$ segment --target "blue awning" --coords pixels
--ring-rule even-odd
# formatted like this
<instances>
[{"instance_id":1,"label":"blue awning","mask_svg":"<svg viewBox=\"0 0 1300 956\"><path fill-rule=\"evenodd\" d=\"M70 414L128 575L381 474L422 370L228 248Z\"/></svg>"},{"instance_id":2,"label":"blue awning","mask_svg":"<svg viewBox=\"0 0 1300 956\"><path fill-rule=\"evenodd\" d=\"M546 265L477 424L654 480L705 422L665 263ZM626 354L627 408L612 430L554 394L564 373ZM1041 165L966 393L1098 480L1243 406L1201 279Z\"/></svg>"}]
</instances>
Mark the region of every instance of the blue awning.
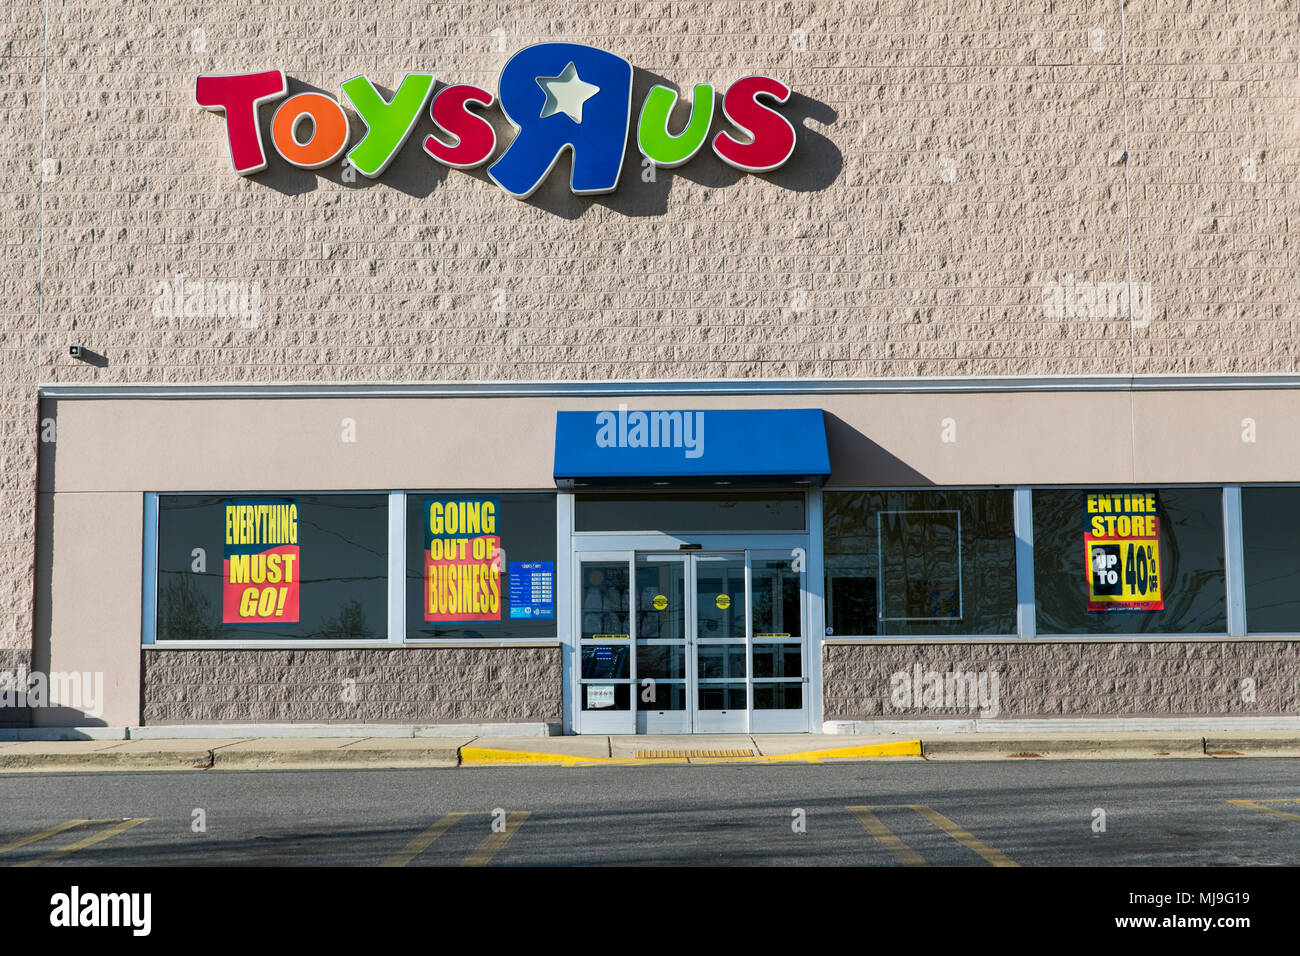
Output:
<instances>
[{"instance_id":1,"label":"blue awning","mask_svg":"<svg viewBox=\"0 0 1300 956\"><path fill-rule=\"evenodd\" d=\"M822 485L831 473L822 409L672 410L629 409L623 404L616 410L557 413L554 476L559 487L593 485L704 485L718 483Z\"/></svg>"}]
</instances>

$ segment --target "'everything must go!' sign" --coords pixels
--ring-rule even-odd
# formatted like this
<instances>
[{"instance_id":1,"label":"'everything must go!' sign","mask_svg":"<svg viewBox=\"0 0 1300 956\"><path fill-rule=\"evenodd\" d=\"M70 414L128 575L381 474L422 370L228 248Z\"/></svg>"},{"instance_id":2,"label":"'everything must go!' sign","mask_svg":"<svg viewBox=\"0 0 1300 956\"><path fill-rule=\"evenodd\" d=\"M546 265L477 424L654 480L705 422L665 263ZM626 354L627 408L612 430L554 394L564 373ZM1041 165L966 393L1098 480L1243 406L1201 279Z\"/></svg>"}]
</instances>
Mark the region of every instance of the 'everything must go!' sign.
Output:
<instances>
[{"instance_id":1,"label":"'everything must go!' sign","mask_svg":"<svg viewBox=\"0 0 1300 956\"><path fill-rule=\"evenodd\" d=\"M424 621L429 622L499 621L501 617L501 553L497 519L498 504L496 499L455 499L429 498L424 501L425 540L424 563Z\"/></svg>"},{"instance_id":2,"label":"'everything must go!' sign","mask_svg":"<svg viewBox=\"0 0 1300 956\"><path fill-rule=\"evenodd\" d=\"M283 70L198 76L196 83L196 103L209 110L224 113L231 160L237 174L250 175L268 167L260 123L260 106L281 100L269 123L274 151L289 165L306 169L325 167L346 154L346 164L370 179L381 175L405 144L426 106L437 133L426 137L420 147L434 161L453 168L470 169L488 164L498 149L495 128L482 112L497 105L518 134L487 169L487 175L512 197L527 198L539 187L566 149L572 152L571 191L582 196L616 190L632 123L633 65L614 53L584 44L547 42L526 47L509 58L499 77L498 95L469 84L445 85L434 95L435 79L432 73L407 73L390 100L363 74L341 83L343 94L366 128L363 135L350 149L351 124L338 100L322 92L301 92L285 99L289 88ZM735 80L720 97L711 84L694 85L689 117L680 132L667 128L679 94L659 84L648 91L636 122L636 142L647 166L672 168L690 161L710 138L717 102L732 130L720 130L711 140L712 151L724 162L747 173L766 173L780 168L795 150L795 127L775 108L791 99L792 90L774 77L751 75Z\"/></svg>"},{"instance_id":3,"label":"'everything must go!' sign","mask_svg":"<svg viewBox=\"0 0 1300 956\"><path fill-rule=\"evenodd\" d=\"M297 499L266 499L262 500L227 500L224 505L223 624L290 624L299 622L299 585L300 577Z\"/></svg>"},{"instance_id":4,"label":"'everything must go!' sign","mask_svg":"<svg viewBox=\"0 0 1300 956\"><path fill-rule=\"evenodd\" d=\"M1086 495L1085 545L1088 579L1088 612L1121 611L1159 611L1164 609L1160 555L1160 526L1156 492L1125 493L1090 493Z\"/></svg>"}]
</instances>

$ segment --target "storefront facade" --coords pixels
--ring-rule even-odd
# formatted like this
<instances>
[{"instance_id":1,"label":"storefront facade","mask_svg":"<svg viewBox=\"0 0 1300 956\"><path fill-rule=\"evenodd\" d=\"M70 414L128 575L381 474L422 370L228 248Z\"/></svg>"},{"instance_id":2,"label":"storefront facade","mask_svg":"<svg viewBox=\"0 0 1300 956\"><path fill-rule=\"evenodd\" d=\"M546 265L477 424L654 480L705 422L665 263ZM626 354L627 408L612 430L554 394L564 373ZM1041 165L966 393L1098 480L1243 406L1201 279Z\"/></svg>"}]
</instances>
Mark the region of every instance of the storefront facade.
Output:
<instances>
[{"instance_id":1,"label":"storefront facade","mask_svg":"<svg viewBox=\"0 0 1300 956\"><path fill-rule=\"evenodd\" d=\"M918 721L1284 719L1296 705L1299 552L1287 531L1300 516L1300 488L1281 482L1300 447L1282 448L1224 474L1246 407L1276 423L1296 414L1300 391L1264 381L1231 389L1173 378L1102 383L928 382L922 392L899 383L741 383L355 387L46 387L42 410L61 435L44 467L49 589L45 670L103 670L118 708L97 718L54 708L30 711L37 721L125 724L314 723L503 727L522 733L829 732L916 726ZM1089 610L1106 589L1091 519L1115 515L1119 610ZM1097 413L1132 422L1133 442L1099 462L1085 434ZM206 441L188 445L174 437L198 426ZM430 457L427 435L458 454Z\"/></svg>"},{"instance_id":2,"label":"storefront facade","mask_svg":"<svg viewBox=\"0 0 1300 956\"><path fill-rule=\"evenodd\" d=\"M381 8L249 10L222 3L67 14L24 5L7 72L14 93L7 156L27 174L0 216L11 254L4 327L0 666L27 689L0 700L0 724L10 728L308 724L541 733L863 732L1066 720L1078 728L1300 720L1300 461L1297 291L1288 230L1297 215L1294 32L1289 12L1262 4L1239 16L1206 1L1174 15L1156 2L1062 4L1016 15L937 4L809 3L513 4L480 10L425 4L395 19Z\"/></svg>"}]
</instances>

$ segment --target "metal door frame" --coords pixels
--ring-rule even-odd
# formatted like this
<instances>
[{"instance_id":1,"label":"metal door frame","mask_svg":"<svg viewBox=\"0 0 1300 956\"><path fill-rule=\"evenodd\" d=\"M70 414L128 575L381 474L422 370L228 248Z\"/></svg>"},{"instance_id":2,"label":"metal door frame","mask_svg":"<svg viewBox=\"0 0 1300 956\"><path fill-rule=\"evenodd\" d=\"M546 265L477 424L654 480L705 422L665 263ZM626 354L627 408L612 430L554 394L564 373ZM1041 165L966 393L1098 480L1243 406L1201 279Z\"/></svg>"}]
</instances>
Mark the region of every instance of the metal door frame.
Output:
<instances>
[{"instance_id":1,"label":"metal door frame","mask_svg":"<svg viewBox=\"0 0 1300 956\"><path fill-rule=\"evenodd\" d=\"M638 554L740 553L745 557L747 699L745 730L727 732L747 733L753 724L753 632L751 551L791 553L802 548L806 561L801 592L803 622L803 666L805 727L757 732L812 732L820 718L820 642L812 639L822 631L820 534L815 534L812 510L820 522L819 495L810 495L810 531L779 533L738 533L693 535L649 533L583 535L570 533L570 628L564 637L566 648L566 730L579 734L636 734L638 723L636 660L635 567ZM629 711L582 711L581 647L582 611L581 588L581 564L585 561L604 561L627 565L629 574L629 669L632 699ZM687 692L693 697L689 705L691 733L699 733L695 718L698 702L694 672L697 646L692 638L687 644ZM691 572L687 576L689 635L694 632L696 574L693 561L686 562Z\"/></svg>"}]
</instances>

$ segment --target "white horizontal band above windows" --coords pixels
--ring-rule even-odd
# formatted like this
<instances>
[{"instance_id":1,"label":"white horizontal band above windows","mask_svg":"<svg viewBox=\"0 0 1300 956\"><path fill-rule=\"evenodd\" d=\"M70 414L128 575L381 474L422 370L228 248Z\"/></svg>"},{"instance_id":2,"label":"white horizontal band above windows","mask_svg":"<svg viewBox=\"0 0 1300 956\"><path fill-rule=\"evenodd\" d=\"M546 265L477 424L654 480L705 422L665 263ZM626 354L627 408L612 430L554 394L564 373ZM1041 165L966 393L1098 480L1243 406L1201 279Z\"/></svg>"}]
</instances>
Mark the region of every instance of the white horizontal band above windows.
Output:
<instances>
[{"instance_id":1,"label":"white horizontal band above windows","mask_svg":"<svg viewBox=\"0 0 1300 956\"><path fill-rule=\"evenodd\" d=\"M166 384L40 383L37 390L40 397L64 400L117 398L146 399L316 398L345 397L403 398L410 397L600 397L605 396L926 393L1219 390L1266 389L1300 389L1300 373L1234 373L1141 375L912 377L821 379L604 380L596 382L494 381L454 383L375 383L371 382L315 383L224 383Z\"/></svg>"}]
</instances>

